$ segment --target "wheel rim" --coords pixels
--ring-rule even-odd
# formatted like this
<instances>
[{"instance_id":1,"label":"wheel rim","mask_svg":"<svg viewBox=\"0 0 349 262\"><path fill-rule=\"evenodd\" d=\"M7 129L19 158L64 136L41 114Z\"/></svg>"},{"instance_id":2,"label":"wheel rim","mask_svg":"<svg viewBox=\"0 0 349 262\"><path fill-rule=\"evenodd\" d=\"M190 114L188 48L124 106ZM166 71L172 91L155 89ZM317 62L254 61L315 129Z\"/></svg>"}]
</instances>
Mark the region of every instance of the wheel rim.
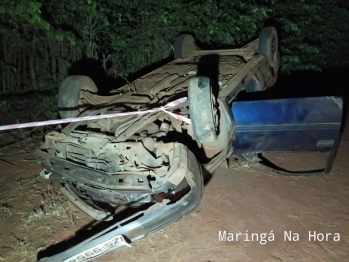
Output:
<instances>
[{"instance_id":1,"label":"wheel rim","mask_svg":"<svg viewBox=\"0 0 349 262\"><path fill-rule=\"evenodd\" d=\"M190 54L196 50L196 48L195 41L193 37L187 37L187 38L184 44L184 52L186 57L189 56L190 56Z\"/></svg>"},{"instance_id":2,"label":"wheel rim","mask_svg":"<svg viewBox=\"0 0 349 262\"><path fill-rule=\"evenodd\" d=\"M271 44L272 57L274 62L276 62L277 58L277 41L275 37L275 35L272 39Z\"/></svg>"}]
</instances>

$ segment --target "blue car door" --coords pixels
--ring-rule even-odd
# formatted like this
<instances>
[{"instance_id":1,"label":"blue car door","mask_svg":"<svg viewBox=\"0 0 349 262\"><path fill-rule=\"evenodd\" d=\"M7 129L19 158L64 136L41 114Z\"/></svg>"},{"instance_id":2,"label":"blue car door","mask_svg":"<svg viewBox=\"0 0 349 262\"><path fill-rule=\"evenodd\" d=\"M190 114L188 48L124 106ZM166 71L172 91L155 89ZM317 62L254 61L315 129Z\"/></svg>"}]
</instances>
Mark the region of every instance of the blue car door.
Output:
<instances>
[{"instance_id":1,"label":"blue car door","mask_svg":"<svg viewBox=\"0 0 349 262\"><path fill-rule=\"evenodd\" d=\"M234 145L234 154L246 158L253 157L264 152L285 152L312 151L327 152L327 162L325 168L320 172L328 173L332 166L339 143L343 108L343 101L341 97L309 97L307 98L275 99L275 100L241 101L233 102L232 107L232 111L236 127L236 139ZM279 169L280 173L287 173L285 170Z\"/></svg>"}]
</instances>

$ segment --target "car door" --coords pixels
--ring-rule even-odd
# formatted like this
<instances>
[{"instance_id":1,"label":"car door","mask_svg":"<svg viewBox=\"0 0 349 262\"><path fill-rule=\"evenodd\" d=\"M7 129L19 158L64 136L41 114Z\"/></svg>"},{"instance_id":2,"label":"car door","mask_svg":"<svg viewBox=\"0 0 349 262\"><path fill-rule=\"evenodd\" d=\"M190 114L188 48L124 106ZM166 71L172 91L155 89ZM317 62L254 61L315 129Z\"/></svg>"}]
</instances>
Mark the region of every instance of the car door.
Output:
<instances>
[{"instance_id":1,"label":"car door","mask_svg":"<svg viewBox=\"0 0 349 262\"><path fill-rule=\"evenodd\" d=\"M234 155L268 166L278 173L289 174L299 174L326 173L330 172L339 144L343 106L343 101L341 97L329 96L324 97L314 97L281 99L250 101L241 101L233 102L232 107L232 112L236 127L236 139L234 143ZM261 156L265 152L326 152L327 158L324 169L307 172L292 172L263 163Z\"/></svg>"}]
</instances>

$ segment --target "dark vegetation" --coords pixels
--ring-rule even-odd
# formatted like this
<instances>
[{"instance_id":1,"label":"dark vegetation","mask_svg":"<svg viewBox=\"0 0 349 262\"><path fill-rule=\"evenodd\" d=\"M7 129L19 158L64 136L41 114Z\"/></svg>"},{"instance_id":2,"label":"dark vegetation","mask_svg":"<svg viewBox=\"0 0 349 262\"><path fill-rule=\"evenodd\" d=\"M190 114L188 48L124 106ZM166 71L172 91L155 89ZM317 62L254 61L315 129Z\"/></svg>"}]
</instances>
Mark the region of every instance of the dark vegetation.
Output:
<instances>
[{"instance_id":1,"label":"dark vegetation","mask_svg":"<svg viewBox=\"0 0 349 262\"><path fill-rule=\"evenodd\" d=\"M3 117L0 123L14 123L13 114L22 122L57 117L55 106L55 97L60 82L69 74L82 74L90 76L97 84L103 94L125 83L125 78L132 79L162 61L171 58L173 49L172 44L178 33L187 32L194 34L200 48L223 48L240 46L257 37L260 30L264 25L272 25L278 28L282 58L282 75L289 75L297 71L306 77L306 71L320 71L324 69L348 65L349 53L347 46L349 42L349 13L347 1L330 0L326 1L318 0L261 0L255 1L219 0L171 0L167 1L147 0L78 0L74 1L14 0L3 0L0 9L0 111L8 115L8 119ZM287 81L294 78L286 76ZM23 113L26 117L19 117Z\"/></svg>"}]
</instances>

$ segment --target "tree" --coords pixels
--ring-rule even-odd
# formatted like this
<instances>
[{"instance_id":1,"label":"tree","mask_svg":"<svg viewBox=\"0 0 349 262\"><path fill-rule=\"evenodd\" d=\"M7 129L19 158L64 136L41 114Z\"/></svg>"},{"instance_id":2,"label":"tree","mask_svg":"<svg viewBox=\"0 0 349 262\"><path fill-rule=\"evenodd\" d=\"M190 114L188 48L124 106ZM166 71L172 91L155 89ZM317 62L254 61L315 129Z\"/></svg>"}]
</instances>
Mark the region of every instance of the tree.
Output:
<instances>
[{"instance_id":1,"label":"tree","mask_svg":"<svg viewBox=\"0 0 349 262\"><path fill-rule=\"evenodd\" d=\"M349 40L348 32L349 12L345 1L330 0L326 1L318 0L260 0L256 1L220 0L170 0L166 1L148 0L78 0L74 1L32 0L6 0L0 7L0 29L2 57L0 75L2 86L2 93L35 89L57 88L59 82L64 78L71 63L83 57L100 60L107 75L115 77L125 76L171 55L173 41L180 32L192 33L201 45L208 48L220 48L240 46L258 37L259 32L266 21L274 21L279 25L282 59L282 73L289 73L300 70L320 70L325 67L348 64L349 52L346 47Z\"/></svg>"}]
</instances>

